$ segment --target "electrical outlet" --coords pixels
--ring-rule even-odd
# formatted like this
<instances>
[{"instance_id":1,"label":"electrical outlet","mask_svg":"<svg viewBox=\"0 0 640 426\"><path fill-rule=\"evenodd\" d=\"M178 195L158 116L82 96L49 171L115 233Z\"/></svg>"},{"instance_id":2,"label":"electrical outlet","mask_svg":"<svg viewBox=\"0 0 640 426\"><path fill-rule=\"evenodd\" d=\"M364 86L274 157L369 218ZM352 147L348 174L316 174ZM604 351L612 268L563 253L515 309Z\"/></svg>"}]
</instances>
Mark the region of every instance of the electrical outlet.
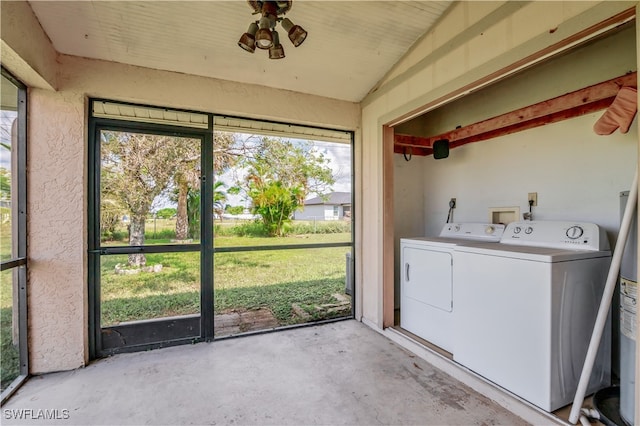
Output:
<instances>
[{"instance_id":1,"label":"electrical outlet","mask_svg":"<svg viewBox=\"0 0 640 426\"><path fill-rule=\"evenodd\" d=\"M537 198L537 192L530 192L532 193L528 193L528 202L533 201L532 207L533 206L537 206L538 203Z\"/></svg>"},{"instance_id":2,"label":"electrical outlet","mask_svg":"<svg viewBox=\"0 0 640 426\"><path fill-rule=\"evenodd\" d=\"M451 209L452 208L456 208L456 198L451 198L449 204Z\"/></svg>"}]
</instances>

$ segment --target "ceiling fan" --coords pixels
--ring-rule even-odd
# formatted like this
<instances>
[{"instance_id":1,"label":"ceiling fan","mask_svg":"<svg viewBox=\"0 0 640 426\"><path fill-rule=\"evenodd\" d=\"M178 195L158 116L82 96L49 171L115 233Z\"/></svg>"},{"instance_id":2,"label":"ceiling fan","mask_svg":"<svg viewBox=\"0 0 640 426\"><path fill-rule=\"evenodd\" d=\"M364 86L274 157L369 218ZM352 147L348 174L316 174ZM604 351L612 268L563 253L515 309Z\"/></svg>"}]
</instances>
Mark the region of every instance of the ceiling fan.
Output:
<instances>
[{"instance_id":1,"label":"ceiling fan","mask_svg":"<svg viewBox=\"0 0 640 426\"><path fill-rule=\"evenodd\" d=\"M285 1L262 1L248 0L247 2L253 10L253 15L261 14L261 17L256 21L251 23L247 31L241 37L238 44L241 48L250 53L254 53L256 46L260 49L269 50L269 59L280 59L285 57L284 49L280 42L278 33L276 30L277 23L280 22L282 28L287 34L294 47L297 47L303 43L307 36L307 32L300 26L295 24L288 18L283 17L292 7L293 0Z\"/></svg>"}]
</instances>

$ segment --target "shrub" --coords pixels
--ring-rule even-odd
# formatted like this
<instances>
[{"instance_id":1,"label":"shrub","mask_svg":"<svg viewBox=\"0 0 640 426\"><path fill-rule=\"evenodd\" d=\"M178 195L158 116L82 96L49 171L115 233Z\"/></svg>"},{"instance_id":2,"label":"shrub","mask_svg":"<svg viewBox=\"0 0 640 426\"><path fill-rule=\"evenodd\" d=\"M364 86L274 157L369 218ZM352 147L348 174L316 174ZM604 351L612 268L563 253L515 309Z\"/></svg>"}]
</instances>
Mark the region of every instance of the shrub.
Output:
<instances>
[{"instance_id":1,"label":"shrub","mask_svg":"<svg viewBox=\"0 0 640 426\"><path fill-rule=\"evenodd\" d=\"M175 239L176 237L175 229L160 229L162 230L157 230L154 234L153 230L149 231L148 229L145 233L145 240L154 239Z\"/></svg>"},{"instance_id":2,"label":"shrub","mask_svg":"<svg viewBox=\"0 0 640 426\"><path fill-rule=\"evenodd\" d=\"M262 223L257 221L255 222L246 222L237 224L232 226L216 224L214 228L215 235L224 236L235 236L242 237L247 236L258 237L267 236L268 232L267 231Z\"/></svg>"},{"instance_id":3,"label":"shrub","mask_svg":"<svg viewBox=\"0 0 640 426\"><path fill-rule=\"evenodd\" d=\"M320 234L343 233L351 231L351 222L345 221L318 221L314 222L308 221L294 221L291 233L294 234Z\"/></svg>"}]
</instances>

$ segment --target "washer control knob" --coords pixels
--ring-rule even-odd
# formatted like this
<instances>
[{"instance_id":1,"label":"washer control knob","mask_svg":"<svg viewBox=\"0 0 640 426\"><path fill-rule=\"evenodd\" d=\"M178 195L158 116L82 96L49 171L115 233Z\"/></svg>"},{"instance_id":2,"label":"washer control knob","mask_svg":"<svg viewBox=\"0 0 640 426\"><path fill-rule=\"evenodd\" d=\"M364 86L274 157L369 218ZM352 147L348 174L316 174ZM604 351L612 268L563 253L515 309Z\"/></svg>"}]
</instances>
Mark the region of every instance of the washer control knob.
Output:
<instances>
[{"instance_id":1,"label":"washer control knob","mask_svg":"<svg viewBox=\"0 0 640 426\"><path fill-rule=\"evenodd\" d=\"M491 235L492 234L495 232L495 227L494 227L490 225L485 228L485 234Z\"/></svg>"},{"instance_id":2,"label":"washer control knob","mask_svg":"<svg viewBox=\"0 0 640 426\"><path fill-rule=\"evenodd\" d=\"M521 227L517 226L513 229L514 234L518 234L522 231Z\"/></svg>"},{"instance_id":3,"label":"washer control knob","mask_svg":"<svg viewBox=\"0 0 640 426\"><path fill-rule=\"evenodd\" d=\"M530 226L526 228L525 229L525 234L531 234L533 232L533 228Z\"/></svg>"},{"instance_id":4,"label":"washer control knob","mask_svg":"<svg viewBox=\"0 0 640 426\"><path fill-rule=\"evenodd\" d=\"M459 232L461 228L460 225L455 224L453 228L454 232Z\"/></svg>"},{"instance_id":5,"label":"washer control knob","mask_svg":"<svg viewBox=\"0 0 640 426\"><path fill-rule=\"evenodd\" d=\"M583 235L584 231L582 227L577 225L570 227L566 232L566 236L571 239L575 239L579 238Z\"/></svg>"}]
</instances>

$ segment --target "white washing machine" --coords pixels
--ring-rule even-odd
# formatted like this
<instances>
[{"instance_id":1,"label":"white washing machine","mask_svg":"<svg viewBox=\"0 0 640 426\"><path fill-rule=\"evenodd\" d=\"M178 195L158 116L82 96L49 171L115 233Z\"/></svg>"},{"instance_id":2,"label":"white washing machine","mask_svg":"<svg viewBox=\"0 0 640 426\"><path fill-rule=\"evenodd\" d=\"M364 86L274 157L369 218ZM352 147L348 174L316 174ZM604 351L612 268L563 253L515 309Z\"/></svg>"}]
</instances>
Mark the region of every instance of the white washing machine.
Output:
<instances>
[{"instance_id":1,"label":"white washing machine","mask_svg":"<svg viewBox=\"0 0 640 426\"><path fill-rule=\"evenodd\" d=\"M448 352L452 352L453 327L453 297L452 252L456 245L480 241L498 243L504 230L504 225L476 223L447 223L438 237L410 238L400 239L401 261L401 284L400 327L440 347Z\"/></svg>"},{"instance_id":2,"label":"white washing machine","mask_svg":"<svg viewBox=\"0 0 640 426\"><path fill-rule=\"evenodd\" d=\"M454 252L454 297L456 301L454 360L520 397L549 412L571 403L574 398L605 283L610 262L609 244L604 232L596 224L565 222L525 222L513 222L508 225L499 244L488 245L458 246ZM589 386L591 392L610 384L610 327L606 327Z\"/></svg>"}]
</instances>

